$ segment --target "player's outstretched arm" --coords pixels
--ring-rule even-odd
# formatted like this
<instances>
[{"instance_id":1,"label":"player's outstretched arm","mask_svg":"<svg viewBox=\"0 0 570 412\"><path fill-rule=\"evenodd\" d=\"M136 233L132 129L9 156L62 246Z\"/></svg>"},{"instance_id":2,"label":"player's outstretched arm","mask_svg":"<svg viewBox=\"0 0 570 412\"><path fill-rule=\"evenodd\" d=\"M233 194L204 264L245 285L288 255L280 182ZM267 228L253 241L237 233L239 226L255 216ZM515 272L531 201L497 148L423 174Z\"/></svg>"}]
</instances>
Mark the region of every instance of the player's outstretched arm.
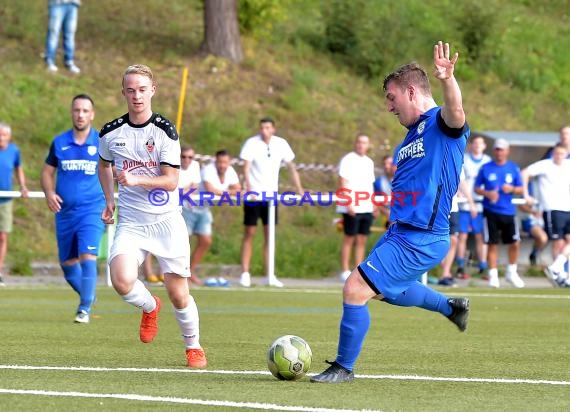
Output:
<instances>
[{"instance_id":1,"label":"player's outstretched arm","mask_svg":"<svg viewBox=\"0 0 570 412\"><path fill-rule=\"evenodd\" d=\"M435 68L434 73L435 77L439 80L442 86L444 102L441 110L442 117L448 127L455 128L461 128L465 123L465 115L462 103L462 98L461 91L454 75L454 71L455 65L458 59L458 53L455 53L450 59L450 48L448 43L442 43L440 40L434 47L434 64Z\"/></svg>"}]
</instances>

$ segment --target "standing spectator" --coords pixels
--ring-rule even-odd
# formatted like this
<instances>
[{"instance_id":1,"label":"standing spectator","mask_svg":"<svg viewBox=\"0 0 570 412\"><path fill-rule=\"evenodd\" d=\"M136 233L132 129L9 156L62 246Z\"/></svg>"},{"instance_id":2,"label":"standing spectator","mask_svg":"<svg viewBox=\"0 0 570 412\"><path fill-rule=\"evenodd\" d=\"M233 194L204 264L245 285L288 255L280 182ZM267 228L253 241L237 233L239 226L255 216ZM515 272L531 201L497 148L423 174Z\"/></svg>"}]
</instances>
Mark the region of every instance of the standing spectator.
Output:
<instances>
[{"instance_id":1,"label":"standing spectator","mask_svg":"<svg viewBox=\"0 0 570 412\"><path fill-rule=\"evenodd\" d=\"M210 244L210 239L212 220L211 214L208 210L195 205L199 201L190 202L184 199L182 207L182 215L185 221L188 235L190 238L194 233L198 238L198 243L196 249L207 250ZM200 163L194 159L195 151L189 147L182 147L180 159L180 169L179 186L185 193L193 189L197 189L201 181ZM190 270L191 276L188 280L196 285L201 285L202 281L196 274L194 270L197 264L192 260L194 256L190 259ZM203 253L198 255L200 261Z\"/></svg>"},{"instance_id":2,"label":"standing spectator","mask_svg":"<svg viewBox=\"0 0 570 412\"><path fill-rule=\"evenodd\" d=\"M466 202L470 207L471 212L474 217L477 213L477 208L471 196L471 188L466 183L464 176L464 172L463 169L460 176L459 191L453 196L452 201L449 219L450 225L450 247L447 254L441 263L442 273L437 283L442 286L456 286L456 283L451 271L452 265L457 251L459 231L459 197L464 198Z\"/></svg>"},{"instance_id":3,"label":"standing spectator","mask_svg":"<svg viewBox=\"0 0 570 412\"><path fill-rule=\"evenodd\" d=\"M382 158L383 174L378 176L374 182L374 192L380 192L388 196L392 195L391 194L391 186L395 171L395 167L393 161L393 155L386 155ZM386 202L386 204L378 207L379 214L385 218L385 228L387 229L390 224L389 216L390 214L390 202Z\"/></svg>"},{"instance_id":4,"label":"standing spectator","mask_svg":"<svg viewBox=\"0 0 570 412\"><path fill-rule=\"evenodd\" d=\"M244 234L241 249L241 260L242 272L239 283L244 287L250 287L251 283L250 266L253 242L256 231L258 218L262 220L264 233L263 256L268 285L276 287L283 287L283 283L274 275L271 278L268 269L268 203L265 199L273 197L278 192L279 172L282 161L286 165L295 188L299 194L303 193L299 177L294 162L295 155L289 144L284 138L274 135L276 130L275 121L271 118L267 117L261 119L259 123L260 129L258 134L247 139L241 149L240 158L244 160L243 169L245 183L244 188L246 192L256 192L258 196L254 199L250 198L244 202ZM275 224L278 224L278 207L275 201Z\"/></svg>"},{"instance_id":5,"label":"standing spectator","mask_svg":"<svg viewBox=\"0 0 570 412\"><path fill-rule=\"evenodd\" d=\"M12 134L11 127L6 123L0 122L0 191L12 191L13 176L15 176L19 184L22 197L27 197L28 193L25 176L22 166L19 149L15 144L11 142ZM3 275L5 260L8 248L8 239L13 227L13 217L12 198L0 198L0 286L5 286Z\"/></svg>"},{"instance_id":6,"label":"standing spectator","mask_svg":"<svg viewBox=\"0 0 570 412\"><path fill-rule=\"evenodd\" d=\"M369 137L360 133L355 139L353 151L345 155L341 160L339 166L339 188L346 196L350 196L351 200L346 202L338 201L337 206L337 213L342 213L344 225L344 234L341 249L341 262L342 270L340 277L343 282L347 279L351 272L350 258L353 248L355 265L364 260L366 242L369 235L373 219L374 206L371 199L363 200L355 200L355 193L359 192L372 194L374 190L374 164L371 158L367 156L370 144Z\"/></svg>"},{"instance_id":7,"label":"standing spectator","mask_svg":"<svg viewBox=\"0 0 570 412\"><path fill-rule=\"evenodd\" d=\"M100 217L100 213L105 204L104 198L97 174L99 134L92 126L95 114L93 99L85 94L79 94L72 99L71 110L72 128L54 138L41 173L41 182L48 207L55 215L56 237L58 246L59 260L66 281L79 296L80 300L75 319L75 323L89 323L92 304L95 300L97 277L97 258L104 227Z\"/></svg>"},{"instance_id":8,"label":"standing spectator","mask_svg":"<svg viewBox=\"0 0 570 412\"><path fill-rule=\"evenodd\" d=\"M547 234L552 243L552 255L554 259L561 253L565 245L570 242L570 161L567 157L568 153L566 146L558 142L553 149L551 158L541 160L530 165L521 172L526 189L531 178L536 178L539 206L543 213L543 218ZM535 201L529 195L528 190L525 190L525 196L530 203Z\"/></svg>"},{"instance_id":9,"label":"standing spectator","mask_svg":"<svg viewBox=\"0 0 570 412\"><path fill-rule=\"evenodd\" d=\"M45 61L49 72L57 72L56 57L60 33L62 30L63 36L64 62L67 69L74 74L79 74L81 70L75 65L75 35L77 27L78 15L79 8L81 4L81 0L48 0L48 24L45 49Z\"/></svg>"},{"instance_id":10,"label":"standing spectator","mask_svg":"<svg viewBox=\"0 0 570 412\"><path fill-rule=\"evenodd\" d=\"M199 341L199 316L197 306L188 289L190 245L178 204L177 188L179 179L180 157L180 142L174 124L159 114L152 111L151 104L157 85L151 69L144 65L132 65L123 72L122 89L128 108L128 113L106 124L101 131L99 151L99 176L106 201L101 217L105 224L113 224L115 207L113 173L110 164L115 163L119 188L118 201L118 224L113 244L108 258L112 285L125 302L142 310L139 338L145 344L153 341L158 331L158 316L161 309L161 299L152 295L143 282L138 279L138 269L149 252L156 257L164 275L164 283L185 344L187 365L196 368L206 367L207 360Z\"/></svg>"},{"instance_id":11,"label":"standing spectator","mask_svg":"<svg viewBox=\"0 0 570 412\"><path fill-rule=\"evenodd\" d=\"M559 143L563 145L566 149L567 153L567 158L570 158L570 125L563 125L559 130ZM549 149L544 156L543 160L544 159L553 158L553 152L556 146L549 148Z\"/></svg>"},{"instance_id":12,"label":"standing spectator","mask_svg":"<svg viewBox=\"0 0 570 412\"><path fill-rule=\"evenodd\" d=\"M438 42L433 49L435 76L442 88L444 104L439 107L433 98L427 72L416 63L410 63L399 68L384 79L383 85L388 111L397 116L400 123L407 130L405 138L396 151L397 170L393 182L393 192L419 191L415 204L395 202L391 209L391 219L395 222L378 242L369 255L351 274L344 285L342 311L336 358L325 371L312 377L310 382L331 383L351 382L354 378L353 368L362 348L371 320L367 303L373 298L389 304L406 307L418 307L442 314L464 332L468 326L469 300L465 298L450 298L422 284L418 279L425 272L441 262L449 248L449 215L452 196L457 192L465 147L469 132L463 108L461 91L454 75L454 68L459 54L450 55L449 44Z\"/></svg>"},{"instance_id":13,"label":"standing spectator","mask_svg":"<svg viewBox=\"0 0 570 412\"><path fill-rule=\"evenodd\" d=\"M463 168L466 184L469 189L477 207L477 214L473 215L471 207L468 203L463 202L459 204L459 232L456 261L457 265L457 277L467 279L471 276L465 270L467 255L467 245L468 237L471 232L474 236L477 258L478 258L479 272L481 274L487 269L487 249L483 239L483 208L481 203L484 198L474 192L474 182L482 165L488 163L492 159L484 152L486 145L482 136L471 137L467 152L464 157L464 163Z\"/></svg>"},{"instance_id":14,"label":"standing spectator","mask_svg":"<svg viewBox=\"0 0 570 412\"><path fill-rule=\"evenodd\" d=\"M500 240L508 246L508 264L505 279L515 287L520 288L526 286L517 272L517 261L519 256L520 236L518 225L515 218L516 209L512 202L513 195L523 195L524 191L522 179L519 168L514 162L508 160L509 152L509 143L504 139L496 139L493 148L493 160L481 167L475 181L475 193L484 196L483 205L485 242L488 244L489 286L496 288L501 287L498 275L498 245Z\"/></svg>"},{"instance_id":15,"label":"standing spectator","mask_svg":"<svg viewBox=\"0 0 570 412\"><path fill-rule=\"evenodd\" d=\"M213 196L220 196L224 195L231 196L235 196L241 189L239 178L235 170L231 165L231 158L229 153L225 150L219 150L215 155L215 162L207 164L202 170L201 181L199 186L200 192L205 192ZM192 255L190 268L192 273L195 273L196 267L201 261L213 241L211 236L213 219L209 206L206 201L204 205L197 208L203 208L208 215L209 224L206 231L199 237L199 242ZM224 286L228 285L228 281L221 276L216 279L216 286ZM202 242L200 242L200 237L202 237Z\"/></svg>"}]
</instances>

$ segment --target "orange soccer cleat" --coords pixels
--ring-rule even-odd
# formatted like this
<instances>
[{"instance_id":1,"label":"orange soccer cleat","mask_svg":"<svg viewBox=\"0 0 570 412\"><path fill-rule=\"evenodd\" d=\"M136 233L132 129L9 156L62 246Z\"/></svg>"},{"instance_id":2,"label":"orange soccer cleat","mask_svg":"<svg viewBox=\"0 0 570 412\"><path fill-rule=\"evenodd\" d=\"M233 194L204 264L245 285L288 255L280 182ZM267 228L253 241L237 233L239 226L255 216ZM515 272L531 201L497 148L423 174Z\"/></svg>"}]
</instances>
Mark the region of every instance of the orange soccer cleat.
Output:
<instances>
[{"instance_id":1,"label":"orange soccer cleat","mask_svg":"<svg viewBox=\"0 0 570 412\"><path fill-rule=\"evenodd\" d=\"M202 348L196 349L190 348L186 350L187 366L193 368L206 368L207 364L206 356L204 351Z\"/></svg>"},{"instance_id":2,"label":"orange soccer cleat","mask_svg":"<svg viewBox=\"0 0 570 412\"><path fill-rule=\"evenodd\" d=\"M158 315L160 311L161 307L161 301L157 296L153 296L156 302L156 308L151 312L147 313L143 311L140 327L140 340L144 343L150 343L154 339L157 334L158 330Z\"/></svg>"}]
</instances>

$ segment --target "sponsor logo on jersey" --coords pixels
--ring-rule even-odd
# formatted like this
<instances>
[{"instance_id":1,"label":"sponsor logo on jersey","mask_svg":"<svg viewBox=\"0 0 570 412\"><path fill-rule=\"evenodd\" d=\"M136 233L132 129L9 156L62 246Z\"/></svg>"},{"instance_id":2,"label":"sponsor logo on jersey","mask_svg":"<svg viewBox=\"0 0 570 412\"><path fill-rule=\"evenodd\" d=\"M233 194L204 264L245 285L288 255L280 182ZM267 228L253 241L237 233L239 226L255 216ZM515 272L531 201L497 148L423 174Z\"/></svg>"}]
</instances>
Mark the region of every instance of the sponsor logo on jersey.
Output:
<instances>
[{"instance_id":1,"label":"sponsor logo on jersey","mask_svg":"<svg viewBox=\"0 0 570 412\"><path fill-rule=\"evenodd\" d=\"M154 140L151 136L151 138L149 138L145 144L146 148L146 150L150 153L152 153L154 150L155 142L154 144Z\"/></svg>"},{"instance_id":2,"label":"sponsor logo on jersey","mask_svg":"<svg viewBox=\"0 0 570 412\"><path fill-rule=\"evenodd\" d=\"M399 150L397 160L398 164L401 160L408 158L416 158L425 157L425 152L423 142L423 137L419 137Z\"/></svg>"}]
</instances>

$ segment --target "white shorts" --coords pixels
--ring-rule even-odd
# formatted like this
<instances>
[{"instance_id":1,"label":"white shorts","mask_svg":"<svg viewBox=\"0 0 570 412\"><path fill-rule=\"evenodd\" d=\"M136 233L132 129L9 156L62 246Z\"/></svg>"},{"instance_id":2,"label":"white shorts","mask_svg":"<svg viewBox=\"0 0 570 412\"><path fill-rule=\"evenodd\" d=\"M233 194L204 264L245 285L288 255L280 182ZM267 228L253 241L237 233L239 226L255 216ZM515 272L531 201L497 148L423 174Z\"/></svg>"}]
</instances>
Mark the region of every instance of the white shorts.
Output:
<instances>
[{"instance_id":1,"label":"white shorts","mask_svg":"<svg viewBox=\"0 0 570 412\"><path fill-rule=\"evenodd\" d=\"M139 267L149 253L155 256L163 273L173 273L183 277L189 277L190 249L189 239L184 219L179 212L174 212L166 219L157 223L147 225L131 226L118 224L108 260L109 264L117 255L127 255L136 257Z\"/></svg>"}]
</instances>

